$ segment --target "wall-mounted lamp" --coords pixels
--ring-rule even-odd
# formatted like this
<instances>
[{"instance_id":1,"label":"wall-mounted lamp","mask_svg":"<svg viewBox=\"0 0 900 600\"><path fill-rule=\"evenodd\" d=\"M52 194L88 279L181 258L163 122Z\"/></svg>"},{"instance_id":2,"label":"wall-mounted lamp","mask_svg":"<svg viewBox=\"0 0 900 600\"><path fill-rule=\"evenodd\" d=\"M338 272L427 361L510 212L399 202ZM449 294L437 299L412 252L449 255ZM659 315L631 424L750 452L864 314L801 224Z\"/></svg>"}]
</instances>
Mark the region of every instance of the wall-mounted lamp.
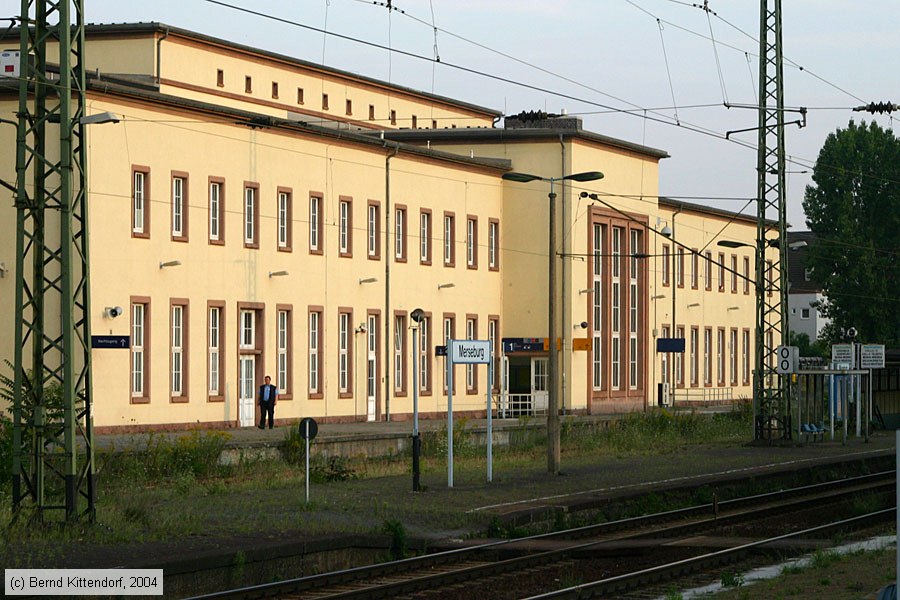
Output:
<instances>
[{"instance_id":1,"label":"wall-mounted lamp","mask_svg":"<svg viewBox=\"0 0 900 600\"><path fill-rule=\"evenodd\" d=\"M121 306L117 306L113 307L105 307L103 313L105 318L117 318L123 314L123 310Z\"/></svg>"},{"instance_id":2,"label":"wall-mounted lamp","mask_svg":"<svg viewBox=\"0 0 900 600\"><path fill-rule=\"evenodd\" d=\"M438 285L437 288L439 290L447 288L451 288L455 287L455 283L444 283Z\"/></svg>"},{"instance_id":3,"label":"wall-mounted lamp","mask_svg":"<svg viewBox=\"0 0 900 600\"><path fill-rule=\"evenodd\" d=\"M365 333L367 330L365 323L361 323L355 328L354 332L358 334L361 333Z\"/></svg>"},{"instance_id":4,"label":"wall-mounted lamp","mask_svg":"<svg viewBox=\"0 0 900 600\"><path fill-rule=\"evenodd\" d=\"M666 295L664 294L661 294L657 295L651 296L651 300L654 300L666 298Z\"/></svg>"},{"instance_id":5,"label":"wall-mounted lamp","mask_svg":"<svg viewBox=\"0 0 900 600\"><path fill-rule=\"evenodd\" d=\"M700 304L699 302L695 302L695 303L688 304L687 307L690 308L700 306Z\"/></svg>"},{"instance_id":6,"label":"wall-mounted lamp","mask_svg":"<svg viewBox=\"0 0 900 600\"><path fill-rule=\"evenodd\" d=\"M726 309L728 311L738 310L741 307L737 306L731 306Z\"/></svg>"},{"instance_id":7,"label":"wall-mounted lamp","mask_svg":"<svg viewBox=\"0 0 900 600\"><path fill-rule=\"evenodd\" d=\"M278 271L271 271L267 274L269 278L275 277L286 276L290 273L289 272L285 270L282 270Z\"/></svg>"},{"instance_id":8,"label":"wall-mounted lamp","mask_svg":"<svg viewBox=\"0 0 900 600\"><path fill-rule=\"evenodd\" d=\"M0 262L0 278L5 278L8 271L8 269L5 264L4 262Z\"/></svg>"},{"instance_id":9,"label":"wall-mounted lamp","mask_svg":"<svg viewBox=\"0 0 900 600\"><path fill-rule=\"evenodd\" d=\"M84 116L79 119L80 124L85 125L97 124L114 123L120 122L120 117L112 112L107 111L105 112L99 113L92 115Z\"/></svg>"},{"instance_id":10,"label":"wall-mounted lamp","mask_svg":"<svg viewBox=\"0 0 900 600\"><path fill-rule=\"evenodd\" d=\"M359 281L359 285L364 284L377 282L379 280L375 277L370 277L366 278L360 278Z\"/></svg>"},{"instance_id":11,"label":"wall-mounted lamp","mask_svg":"<svg viewBox=\"0 0 900 600\"><path fill-rule=\"evenodd\" d=\"M592 293L594 290L591 288L584 288L586 289L582 289L578 290L578 294L585 294Z\"/></svg>"},{"instance_id":12,"label":"wall-mounted lamp","mask_svg":"<svg viewBox=\"0 0 900 600\"><path fill-rule=\"evenodd\" d=\"M180 266L182 263L178 260L171 260L173 261L160 262L159 264L159 268L162 269L168 267Z\"/></svg>"},{"instance_id":13,"label":"wall-mounted lamp","mask_svg":"<svg viewBox=\"0 0 900 600\"><path fill-rule=\"evenodd\" d=\"M587 329L589 325L590 324L586 321L582 321L582 322L574 324L572 328L576 330L581 329Z\"/></svg>"}]
</instances>

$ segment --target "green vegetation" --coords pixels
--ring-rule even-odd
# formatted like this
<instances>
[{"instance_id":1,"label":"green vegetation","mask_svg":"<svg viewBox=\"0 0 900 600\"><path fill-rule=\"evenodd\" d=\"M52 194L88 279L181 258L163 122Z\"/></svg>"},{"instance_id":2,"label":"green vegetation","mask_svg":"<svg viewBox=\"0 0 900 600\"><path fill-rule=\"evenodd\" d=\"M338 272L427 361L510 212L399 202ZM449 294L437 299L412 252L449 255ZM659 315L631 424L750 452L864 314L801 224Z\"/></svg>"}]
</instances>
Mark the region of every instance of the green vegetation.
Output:
<instances>
[{"instance_id":1,"label":"green vegetation","mask_svg":"<svg viewBox=\"0 0 900 600\"><path fill-rule=\"evenodd\" d=\"M744 575L730 571L729 571L722 574L721 579L721 585L726 588L737 588L744 585Z\"/></svg>"},{"instance_id":2,"label":"green vegetation","mask_svg":"<svg viewBox=\"0 0 900 600\"><path fill-rule=\"evenodd\" d=\"M731 412L708 415L692 412L674 412L666 409L630 414L606 427L586 427L576 419L565 420L562 425L562 438L564 443L570 444L581 450L590 450L623 454L664 454L674 452L686 445L693 444L730 442L746 439L751 418L748 411L752 411L747 402L739 402Z\"/></svg>"},{"instance_id":3,"label":"green vegetation","mask_svg":"<svg viewBox=\"0 0 900 600\"><path fill-rule=\"evenodd\" d=\"M508 494L508 485L523 486L532 495L549 495L582 489L599 456L614 457L630 454L649 457L660 452L669 453L697 444L726 444L749 439L749 419L741 420L739 413L711 416L663 412L631 415L610 427L589 425L574 419L565 419L562 447L564 465L579 477L547 478L545 436L533 428L521 434L524 443L494 448L494 485L484 486L485 456L466 420L460 420L454 428L456 491L445 495L447 429L426 432L422 471L424 492L412 494L409 457L327 457L315 453L311 458L311 496L308 504L303 496L305 447L290 428L280 448L283 459L243 453L239 460L223 463L219 457L230 435L219 431L195 431L180 435L154 434L143 437L126 451L97 451L97 524L58 529L39 528L20 522L0 531L0 545L15 549L17 565L54 565L60 560L54 546L62 539L97 545L131 545L143 542L265 534L269 536L334 533L370 533L374 522L388 523L396 552L406 552L407 538L435 531L451 531L462 537L478 530L501 538L525 535L526 527L502 522L489 512L469 512L469 508L499 502ZM567 527L610 519L603 509L575 514L550 513L543 529ZM9 490L0 486L0 523L11 523ZM642 509L650 510L669 500L647 495ZM269 507L264 512L255 508L263 502Z\"/></svg>"},{"instance_id":4,"label":"green vegetation","mask_svg":"<svg viewBox=\"0 0 900 600\"><path fill-rule=\"evenodd\" d=\"M388 520L383 525L382 532L391 536L391 558L394 560L400 560L409 556L407 535L403 524L397 520Z\"/></svg>"},{"instance_id":5,"label":"green vegetation","mask_svg":"<svg viewBox=\"0 0 900 600\"><path fill-rule=\"evenodd\" d=\"M847 127L829 134L820 151L812 176L813 183L807 186L803 206L809 228L816 236L807 249L806 267L811 270L813 280L821 285L825 299L816 307L830 322L819 337L831 342L843 341L843 334L851 325L859 331L858 341L883 343L890 347L900 345L900 313L892 301L872 301L873 298L894 298L900 282L895 255L897 226L900 222L900 140L891 129L883 129L875 122L858 124L851 120Z\"/></svg>"},{"instance_id":6,"label":"green vegetation","mask_svg":"<svg viewBox=\"0 0 900 600\"><path fill-rule=\"evenodd\" d=\"M12 422L7 415L0 411L0 491L10 487L11 483L12 469L13 442L12 435Z\"/></svg>"},{"instance_id":7,"label":"green vegetation","mask_svg":"<svg viewBox=\"0 0 900 600\"><path fill-rule=\"evenodd\" d=\"M881 587L893 582L896 556L893 546L885 549L838 554L830 551L816 551L806 562L785 567L779 577L749 583L742 587L729 589L714 595L718 600L741 600L753 598L770 598L775 600L812 597L833 600L856 600L860 598L874 598ZM893 526L886 533L893 535Z\"/></svg>"}]
</instances>

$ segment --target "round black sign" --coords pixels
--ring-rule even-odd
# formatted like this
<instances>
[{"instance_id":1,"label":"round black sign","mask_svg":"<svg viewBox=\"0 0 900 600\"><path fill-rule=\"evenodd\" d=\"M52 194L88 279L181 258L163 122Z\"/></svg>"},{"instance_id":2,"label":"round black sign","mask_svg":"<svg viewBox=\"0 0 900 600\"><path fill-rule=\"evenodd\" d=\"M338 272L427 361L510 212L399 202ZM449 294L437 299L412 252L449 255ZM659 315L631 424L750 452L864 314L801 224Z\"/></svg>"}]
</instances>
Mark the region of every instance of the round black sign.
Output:
<instances>
[{"instance_id":1,"label":"round black sign","mask_svg":"<svg viewBox=\"0 0 900 600\"><path fill-rule=\"evenodd\" d=\"M313 419L308 417L302 419L299 424L299 432L302 439L307 439L311 440L316 437L318 428L316 421Z\"/></svg>"}]
</instances>

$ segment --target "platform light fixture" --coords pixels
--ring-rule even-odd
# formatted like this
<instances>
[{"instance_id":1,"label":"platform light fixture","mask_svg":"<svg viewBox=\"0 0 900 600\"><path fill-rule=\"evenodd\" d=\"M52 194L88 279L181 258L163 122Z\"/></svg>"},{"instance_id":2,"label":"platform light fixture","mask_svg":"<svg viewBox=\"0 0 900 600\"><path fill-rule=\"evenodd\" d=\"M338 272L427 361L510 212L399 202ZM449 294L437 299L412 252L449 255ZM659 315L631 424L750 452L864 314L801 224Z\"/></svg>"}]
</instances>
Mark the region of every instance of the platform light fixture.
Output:
<instances>
[{"instance_id":1,"label":"platform light fixture","mask_svg":"<svg viewBox=\"0 0 900 600\"><path fill-rule=\"evenodd\" d=\"M80 124L85 125L115 123L119 123L121 120L119 116L113 112L108 111L90 115L84 116L79 119Z\"/></svg>"},{"instance_id":2,"label":"platform light fixture","mask_svg":"<svg viewBox=\"0 0 900 600\"><path fill-rule=\"evenodd\" d=\"M548 471L553 474L560 474L560 442L559 399L557 387L559 380L559 371L558 355L551 342L557 338L555 297L556 293L556 264L558 259L556 253L556 194L554 190L554 183L568 180L582 182L598 180L604 177L603 173L598 171L587 171L556 177L549 177L517 172L507 172L501 176L504 180L522 183L537 181L549 182L548 205L549 215L548 224L549 228L548 243L548 340L550 344L548 351L548 374L547 379L548 399L547 422L548 454Z\"/></svg>"}]
</instances>

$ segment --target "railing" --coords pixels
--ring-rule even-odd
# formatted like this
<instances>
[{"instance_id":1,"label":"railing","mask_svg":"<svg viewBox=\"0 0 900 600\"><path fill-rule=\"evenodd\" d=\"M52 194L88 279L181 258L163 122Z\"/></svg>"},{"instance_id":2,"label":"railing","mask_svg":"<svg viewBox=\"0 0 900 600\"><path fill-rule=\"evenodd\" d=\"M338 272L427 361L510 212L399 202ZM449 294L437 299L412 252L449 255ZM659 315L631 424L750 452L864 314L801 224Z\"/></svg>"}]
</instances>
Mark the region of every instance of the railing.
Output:
<instances>
[{"instance_id":1,"label":"railing","mask_svg":"<svg viewBox=\"0 0 900 600\"><path fill-rule=\"evenodd\" d=\"M533 416L546 415L547 411L547 398L546 394L535 396L531 394L524 394L506 393L497 397L497 410L499 418L513 418L523 416Z\"/></svg>"},{"instance_id":2,"label":"railing","mask_svg":"<svg viewBox=\"0 0 900 600\"><path fill-rule=\"evenodd\" d=\"M713 403L730 402L736 400L734 396L734 388L728 387L699 387L697 388L680 388L673 391L672 396L673 403Z\"/></svg>"}]
</instances>

